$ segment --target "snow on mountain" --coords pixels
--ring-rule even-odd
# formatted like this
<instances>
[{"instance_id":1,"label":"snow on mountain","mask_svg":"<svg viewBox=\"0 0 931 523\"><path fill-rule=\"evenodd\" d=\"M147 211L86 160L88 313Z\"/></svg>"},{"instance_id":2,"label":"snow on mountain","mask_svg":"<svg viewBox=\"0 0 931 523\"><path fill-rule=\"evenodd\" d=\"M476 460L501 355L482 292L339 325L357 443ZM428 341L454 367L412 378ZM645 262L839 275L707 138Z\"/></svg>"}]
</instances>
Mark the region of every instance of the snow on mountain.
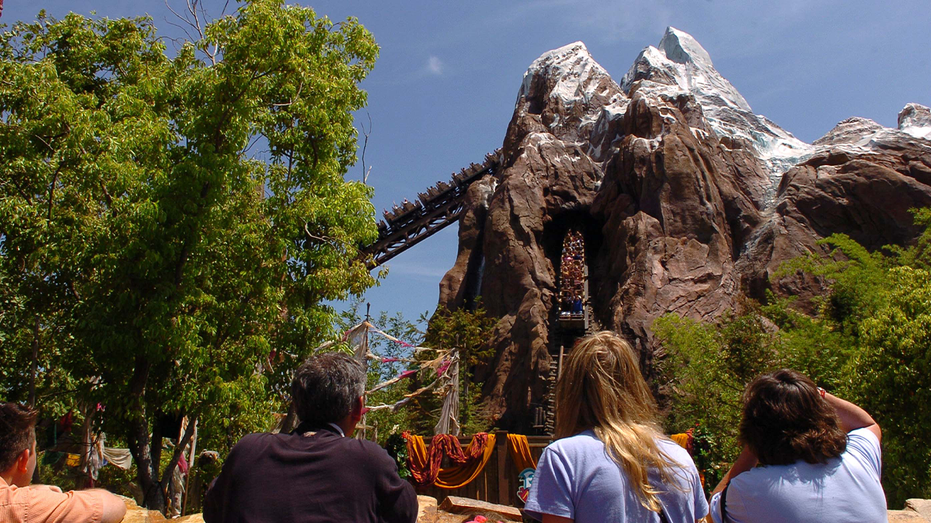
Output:
<instances>
[{"instance_id":1,"label":"snow on mountain","mask_svg":"<svg viewBox=\"0 0 931 523\"><path fill-rule=\"evenodd\" d=\"M886 128L871 120L856 117L845 120L812 144L805 143L764 116L756 114L738 90L715 69L710 55L691 35L669 26L657 47L645 47L618 85L596 61L582 42L576 42L545 53L535 60L524 74L517 102L519 111L541 114L543 122L554 136L563 141L590 144L589 154L597 161L603 161L610 148L613 129L618 125L635 93L657 100L675 98L684 93L692 96L698 103L707 122L717 134L744 148L752 148L769 173L773 188L778 187L784 173L819 150L835 148L855 153L868 152L906 133L913 138L931 140L931 109L920 104L908 104L899 115L898 129Z\"/></svg>"},{"instance_id":2,"label":"snow on mountain","mask_svg":"<svg viewBox=\"0 0 931 523\"><path fill-rule=\"evenodd\" d=\"M592 153L594 158L601 158L601 139L612 123L622 117L630 101L605 69L596 62L582 42L575 42L543 54L533 62L524 74L516 105L519 112L539 113L553 135L564 141L578 143L588 142L598 150Z\"/></svg>"},{"instance_id":3,"label":"snow on mountain","mask_svg":"<svg viewBox=\"0 0 931 523\"><path fill-rule=\"evenodd\" d=\"M920 104L910 103L898 114L898 129L887 128L871 120L859 117L853 117L842 121L822 137L812 142L818 151L832 149L854 154L864 154L880 152L890 144L905 139L913 141L917 138L923 140L915 143L919 147L931 149L931 144L923 141L931 142L931 109Z\"/></svg>"},{"instance_id":4,"label":"snow on mountain","mask_svg":"<svg viewBox=\"0 0 931 523\"><path fill-rule=\"evenodd\" d=\"M657 47L649 46L643 50L621 81L620 85L624 92L632 95L631 90L650 96L674 96L682 92L693 95L702 107L705 116L717 134L745 142L756 149L760 158L769 169L775 187L785 171L812 155L813 147L795 137L765 117L754 113L745 99L714 67L709 54L692 36L670 26Z\"/></svg>"},{"instance_id":5,"label":"snow on mountain","mask_svg":"<svg viewBox=\"0 0 931 523\"><path fill-rule=\"evenodd\" d=\"M854 145L862 147L866 147L873 136L880 132L888 129L874 121L869 119L858 117L852 117L839 122L836 126L823 136L813 142L813 145L820 148L843 145Z\"/></svg>"},{"instance_id":6,"label":"snow on mountain","mask_svg":"<svg viewBox=\"0 0 931 523\"><path fill-rule=\"evenodd\" d=\"M735 88L715 70L709 54L692 36L669 26L660 42L658 48L650 46L645 48L621 81L621 88L627 93L635 81L643 79L651 80L658 83L677 87L682 91L705 98L702 102L715 101L707 108L712 112L719 111L723 107L729 107L736 110L751 112L750 106Z\"/></svg>"},{"instance_id":7,"label":"snow on mountain","mask_svg":"<svg viewBox=\"0 0 931 523\"><path fill-rule=\"evenodd\" d=\"M931 140L931 109L925 106L915 103L908 103L898 115L898 127L900 131L904 132L916 137Z\"/></svg>"},{"instance_id":8,"label":"snow on mountain","mask_svg":"<svg viewBox=\"0 0 931 523\"><path fill-rule=\"evenodd\" d=\"M556 84L549 87L549 96L558 100L564 105L572 105L578 101L585 103L589 102L593 98L598 82L590 81L595 78L611 77L605 69L594 60L583 42L578 41L543 54L533 62L524 75L517 100L531 93L533 78L550 78L556 80Z\"/></svg>"}]
</instances>

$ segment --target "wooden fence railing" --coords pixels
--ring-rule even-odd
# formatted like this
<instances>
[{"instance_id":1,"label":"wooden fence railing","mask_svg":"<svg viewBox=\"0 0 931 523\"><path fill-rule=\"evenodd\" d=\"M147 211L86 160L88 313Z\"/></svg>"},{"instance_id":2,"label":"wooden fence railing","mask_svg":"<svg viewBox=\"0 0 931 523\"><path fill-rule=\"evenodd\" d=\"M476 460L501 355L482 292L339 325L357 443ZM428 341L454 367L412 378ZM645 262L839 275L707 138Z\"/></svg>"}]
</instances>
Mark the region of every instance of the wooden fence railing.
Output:
<instances>
[{"instance_id":1,"label":"wooden fence railing","mask_svg":"<svg viewBox=\"0 0 931 523\"><path fill-rule=\"evenodd\" d=\"M417 493L434 497L441 503L448 496L458 496L522 508L523 504L517 497L517 492L520 485L518 476L521 471L516 466L508 451L506 431L497 431L495 445L492 455L481 473L471 482L465 486L457 489L444 489L436 486L418 487ZM535 461L539 459L543 450L551 441L550 436L527 436L531 454ZM471 436L459 436L459 443L465 448L471 440ZM449 466L448 461L444 460L443 466Z\"/></svg>"}]
</instances>

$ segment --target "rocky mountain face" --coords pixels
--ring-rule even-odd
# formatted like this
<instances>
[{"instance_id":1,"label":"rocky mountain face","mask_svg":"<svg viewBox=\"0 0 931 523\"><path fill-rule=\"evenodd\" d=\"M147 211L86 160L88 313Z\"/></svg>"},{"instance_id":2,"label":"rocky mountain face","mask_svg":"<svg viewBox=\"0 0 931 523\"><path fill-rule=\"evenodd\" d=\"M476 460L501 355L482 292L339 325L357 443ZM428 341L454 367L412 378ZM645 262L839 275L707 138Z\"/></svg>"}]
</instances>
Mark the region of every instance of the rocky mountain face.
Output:
<instances>
[{"instance_id":1,"label":"rocky mountain face","mask_svg":"<svg viewBox=\"0 0 931 523\"><path fill-rule=\"evenodd\" d=\"M526 71L502 148L498 170L470 187L460 225L459 258L441 282L440 304L451 308L470 306L477 295L490 315L500 318L491 341L496 351L494 363L475 376L500 427L530 433L536 408L543 405L550 364L567 338L560 333L559 287L562 241L568 231L577 230L584 236L592 328L607 328L624 334L641 353L642 366L649 376L654 348L651 323L667 312L708 321L735 307L742 294L761 299L766 289L806 296L823 283L797 274L772 283L770 277L783 261L820 248L816 240L843 231L870 248L911 241L918 232L907 209L931 204L931 113L927 107L909 103L899 116L899 129L889 129L859 117L846 120L814 144L806 144L753 110L735 88L714 69L710 56L690 35L669 27L658 47L646 47L618 85L579 42L543 54Z\"/></svg>"}]
</instances>

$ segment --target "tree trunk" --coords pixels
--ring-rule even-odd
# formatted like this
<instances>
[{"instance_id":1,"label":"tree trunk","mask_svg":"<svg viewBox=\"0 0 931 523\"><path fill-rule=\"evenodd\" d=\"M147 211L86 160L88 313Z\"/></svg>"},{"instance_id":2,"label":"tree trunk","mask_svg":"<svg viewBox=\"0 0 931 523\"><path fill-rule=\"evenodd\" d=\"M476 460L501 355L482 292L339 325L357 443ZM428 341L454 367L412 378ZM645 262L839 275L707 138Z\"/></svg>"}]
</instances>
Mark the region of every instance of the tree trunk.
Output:
<instances>
[{"instance_id":1,"label":"tree trunk","mask_svg":"<svg viewBox=\"0 0 931 523\"><path fill-rule=\"evenodd\" d=\"M137 480L143 492L143 506L149 509L164 512L166 508L166 500L158 472L159 462L152 459L161 453L155 452L149 434L149 426L144 397L151 365L142 355L136 356L135 369L130 384L130 391L132 398L132 405L129 422L130 426L129 448L137 465Z\"/></svg>"},{"instance_id":2,"label":"tree trunk","mask_svg":"<svg viewBox=\"0 0 931 523\"><path fill-rule=\"evenodd\" d=\"M174 473L183 454L184 450L190 443L195 432L196 422L196 418L189 419L182 435L178 436L178 440L173 452L172 457L163 472L160 485L164 485L166 491L171 492L172 484L175 479ZM166 509L168 508L167 499L166 500Z\"/></svg>"},{"instance_id":3,"label":"tree trunk","mask_svg":"<svg viewBox=\"0 0 931 523\"><path fill-rule=\"evenodd\" d=\"M36 386L38 370L39 337L40 331L40 320L38 315L36 315L35 319L32 348L31 369L31 377L29 387L28 406L31 408L35 408L36 402Z\"/></svg>"}]
</instances>

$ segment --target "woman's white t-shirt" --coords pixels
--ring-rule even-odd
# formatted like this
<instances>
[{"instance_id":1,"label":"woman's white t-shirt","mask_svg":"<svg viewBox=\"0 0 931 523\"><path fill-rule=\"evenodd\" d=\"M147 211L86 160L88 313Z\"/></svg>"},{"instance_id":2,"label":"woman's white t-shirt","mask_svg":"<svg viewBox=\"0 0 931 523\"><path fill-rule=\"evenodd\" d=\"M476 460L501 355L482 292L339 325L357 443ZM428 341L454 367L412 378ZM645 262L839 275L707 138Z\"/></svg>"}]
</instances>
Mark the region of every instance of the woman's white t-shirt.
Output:
<instances>
[{"instance_id":1,"label":"woman's white t-shirt","mask_svg":"<svg viewBox=\"0 0 931 523\"><path fill-rule=\"evenodd\" d=\"M831 523L836 522L883 523L887 521L886 501L880 481L881 467L881 452L879 439L870 430L863 428L849 432L846 450L842 455L823 464L812 464L802 461L789 465L774 465L757 467L735 477L727 487L726 510L729 523ZM711 513L715 523L722 523L721 510L721 493L711 497Z\"/></svg>"},{"instance_id":2,"label":"woman's white t-shirt","mask_svg":"<svg viewBox=\"0 0 931 523\"><path fill-rule=\"evenodd\" d=\"M574 519L576 523L601 522L660 522L658 514L647 509L640 502L619 465L608 456L605 446L590 429L579 434L555 441L544 450L535 473L524 512L539 520L544 513ZM674 460L675 485L662 485L659 475L653 471L649 476L651 484L665 490L659 497L669 523L693 523L707 514L708 506L695 465L686 450L667 438L657 438L656 442L660 449Z\"/></svg>"}]
</instances>

